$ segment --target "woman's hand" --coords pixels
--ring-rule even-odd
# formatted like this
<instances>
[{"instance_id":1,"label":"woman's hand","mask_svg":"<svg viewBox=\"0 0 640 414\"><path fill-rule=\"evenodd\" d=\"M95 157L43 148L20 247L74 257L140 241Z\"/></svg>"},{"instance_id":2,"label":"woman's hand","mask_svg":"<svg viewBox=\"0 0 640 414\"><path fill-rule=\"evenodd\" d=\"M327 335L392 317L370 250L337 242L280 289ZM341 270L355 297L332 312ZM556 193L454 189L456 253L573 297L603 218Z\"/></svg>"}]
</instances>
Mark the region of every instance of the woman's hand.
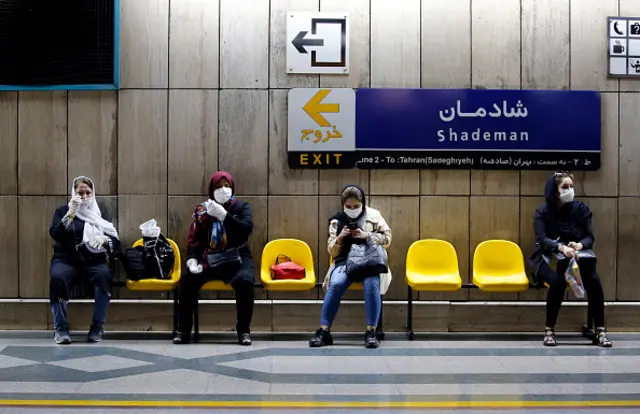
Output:
<instances>
[{"instance_id":1,"label":"woman's hand","mask_svg":"<svg viewBox=\"0 0 640 414\"><path fill-rule=\"evenodd\" d=\"M78 195L74 195L70 200L69 205L69 209L67 215L74 218L82 202L82 197Z\"/></svg>"},{"instance_id":2,"label":"woman's hand","mask_svg":"<svg viewBox=\"0 0 640 414\"><path fill-rule=\"evenodd\" d=\"M568 246L561 246L560 251L560 252L564 254L567 258L572 259L577 257L576 252L577 251L573 248Z\"/></svg>"},{"instance_id":3,"label":"woman's hand","mask_svg":"<svg viewBox=\"0 0 640 414\"><path fill-rule=\"evenodd\" d=\"M336 239L336 243L338 244L342 244L343 240L348 236L352 235L352 231L348 229L349 228L345 226L337 237Z\"/></svg>"},{"instance_id":4,"label":"woman's hand","mask_svg":"<svg viewBox=\"0 0 640 414\"><path fill-rule=\"evenodd\" d=\"M353 230L351 233L352 237L359 239L367 239L365 238L369 237L370 233L358 228L358 229Z\"/></svg>"},{"instance_id":5,"label":"woman's hand","mask_svg":"<svg viewBox=\"0 0 640 414\"><path fill-rule=\"evenodd\" d=\"M568 246L576 251L576 252L579 251L583 250L584 248L583 244L574 242L570 242L568 245Z\"/></svg>"}]
</instances>

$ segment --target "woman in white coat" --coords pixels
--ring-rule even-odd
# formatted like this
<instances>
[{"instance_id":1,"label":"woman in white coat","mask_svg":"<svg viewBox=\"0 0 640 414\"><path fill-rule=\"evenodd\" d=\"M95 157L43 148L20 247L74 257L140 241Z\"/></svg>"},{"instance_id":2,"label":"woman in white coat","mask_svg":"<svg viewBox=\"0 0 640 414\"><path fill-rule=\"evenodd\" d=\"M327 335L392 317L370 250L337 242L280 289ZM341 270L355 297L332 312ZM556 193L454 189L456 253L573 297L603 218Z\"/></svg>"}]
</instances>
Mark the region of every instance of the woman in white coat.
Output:
<instances>
[{"instance_id":1,"label":"woman in white coat","mask_svg":"<svg viewBox=\"0 0 640 414\"><path fill-rule=\"evenodd\" d=\"M330 219L329 228L328 252L335 259L323 283L326 293L323 304L320 327L309 342L311 347L320 347L333 344L330 328L336 316L342 297L353 282L362 282L364 289L365 309L367 324L364 343L366 348L376 348L380 345L375 333L381 308L381 292L385 293L391 281L391 273L366 275L357 279L346 275L346 263L348 254L352 245L357 244L362 244L372 241L387 248L391 242L391 230L384 219L378 211L366 205L364 189L354 185L349 185L341 192L342 210Z\"/></svg>"}]
</instances>

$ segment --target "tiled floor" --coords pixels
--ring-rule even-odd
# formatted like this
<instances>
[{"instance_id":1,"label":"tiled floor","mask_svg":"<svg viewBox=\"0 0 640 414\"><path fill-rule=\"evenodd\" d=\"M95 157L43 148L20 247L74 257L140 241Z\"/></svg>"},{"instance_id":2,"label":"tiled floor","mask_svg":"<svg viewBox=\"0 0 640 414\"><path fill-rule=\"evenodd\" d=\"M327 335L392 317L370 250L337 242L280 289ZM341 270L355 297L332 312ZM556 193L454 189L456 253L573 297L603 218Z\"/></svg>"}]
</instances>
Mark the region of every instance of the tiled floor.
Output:
<instances>
[{"instance_id":1,"label":"tiled floor","mask_svg":"<svg viewBox=\"0 0 640 414\"><path fill-rule=\"evenodd\" d=\"M227 336L209 336L204 343L176 346L165 340L140 340L108 339L100 344L75 343L70 346L55 346L48 333L0 332L0 413L32 413L50 411L47 405L82 404L84 408L64 408L65 412L109 413L122 412L156 412L173 412L182 407L191 407L190 413L217 408L227 412L282 412L281 406L297 407L307 413L315 408L324 413L349 412L356 408L392 412L405 408L419 411L481 413L486 406L494 413L509 409L509 413L536 411L548 413L573 412L630 412L640 410L640 334L610 334L616 347L602 350L576 335L560 336L561 347L543 348L539 336L523 335L433 335L408 342L400 335L392 335L376 350L363 349L359 335L336 336L336 346L319 349L309 349L304 336L285 336L255 335L253 347L239 347ZM7 406L11 404L33 404L32 408Z\"/></svg>"}]
</instances>

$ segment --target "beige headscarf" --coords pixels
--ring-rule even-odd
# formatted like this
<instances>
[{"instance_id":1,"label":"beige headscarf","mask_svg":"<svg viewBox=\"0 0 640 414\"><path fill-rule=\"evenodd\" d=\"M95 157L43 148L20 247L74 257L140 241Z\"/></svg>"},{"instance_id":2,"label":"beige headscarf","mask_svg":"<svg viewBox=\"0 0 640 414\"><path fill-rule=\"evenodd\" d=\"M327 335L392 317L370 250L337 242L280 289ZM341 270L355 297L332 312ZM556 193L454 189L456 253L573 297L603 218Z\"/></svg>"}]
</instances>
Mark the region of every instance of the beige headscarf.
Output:
<instances>
[{"instance_id":1,"label":"beige headscarf","mask_svg":"<svg viewBox=\"0 0 640 414\"><path fill-rule=\"evenodd\" d=\"M90 181L93 192L93 197L83 200L75 216L85 222L83 238L82 242L88 250L94 253L100 253L107 251L102 245L97 250L89 246L89 242L98 236L107 235L118 239L118 235L117 231L111 222L107 221L102 218L100 209L96 201L96 191L95 186L92 180L85 176L80 176L73 179L71 191L72 197L76 195L75 187L76 183L79 179Z\"/></svg>"}]
</instances>

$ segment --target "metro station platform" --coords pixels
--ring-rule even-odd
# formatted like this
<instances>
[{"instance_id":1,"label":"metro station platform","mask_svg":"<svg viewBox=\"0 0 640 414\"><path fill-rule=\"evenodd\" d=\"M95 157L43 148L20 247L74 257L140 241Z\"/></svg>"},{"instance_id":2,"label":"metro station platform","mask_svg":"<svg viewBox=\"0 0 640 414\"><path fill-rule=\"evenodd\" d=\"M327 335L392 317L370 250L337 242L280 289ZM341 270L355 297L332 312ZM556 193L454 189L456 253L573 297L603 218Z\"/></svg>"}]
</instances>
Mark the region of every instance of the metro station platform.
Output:
<instances>
[{"instance_id":1,"label":"metro station platform","mask_svg":"<svg viewBox=\"0 0 640 414\"><path fill-rule=\"evenodd\" d=\"M358 411L369 412L438 412L483 413L487 412L604 413L638 412L640 408L640 334L611 333L614 348L604 349L593 346L576 334L558 334L559 347L543 348L540 334L437 334L418 336L412 343L399 334L390 334L379 349L370 350L363 348L361 334L335 334L336 346L319 349L308 348L308 334L253 334L254 346L239 347L230 334L205 334L201 343L177 346L170 343L168 334L108 333L101 344L84 344L84 332L76 332L72 346L55 346L48 331L2 331L0 335L0 413L32 413L49 412L53 409L70 413L167 412L185 411L195 413L217 410L227 413L256 412L302 412L342 413Z\"/></svg>"}]
</instances>

